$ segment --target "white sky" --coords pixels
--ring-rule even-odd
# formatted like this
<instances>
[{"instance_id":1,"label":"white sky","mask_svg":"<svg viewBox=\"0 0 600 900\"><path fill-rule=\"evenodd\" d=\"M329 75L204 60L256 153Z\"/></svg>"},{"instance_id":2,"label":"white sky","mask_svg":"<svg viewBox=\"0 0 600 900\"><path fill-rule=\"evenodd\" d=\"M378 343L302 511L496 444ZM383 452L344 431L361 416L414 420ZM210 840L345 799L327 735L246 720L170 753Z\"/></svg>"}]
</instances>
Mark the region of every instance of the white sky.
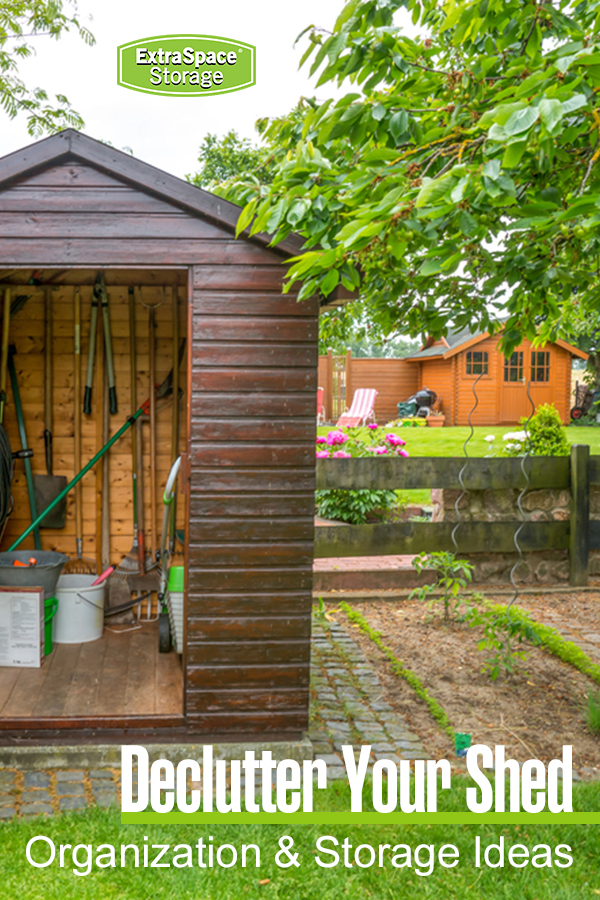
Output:
<instances>
[{"instance_id":1,"label":"white sky","mask_svg":"<svg viewBox=\"0 0 600 900\"><path fill-rule=\"evenodd\" d=\"M308 80L308 66L298 72L298 62L307 45L305 39L294 49L292 45L299 32L312 23L331 29L344 0L306 0L301 4L277 0L179 0L158 3L154 0L79 0L81 21L92 15L89 26L97 41L92 49L72 34L56 42L45 37L33 38L37 56L21 64L20 71L28 86L41 86L51 94L64 92L85 121L85 132L94 138L109 141L117 148L130 147L137 157L181 177L196 170L197 150L206 132L224 133L233 127L242 135L254 138L254 123L258 118L286 113L302 95L314 95L314 80ZM231 94L185 98L148 95L120 87L116 82L117 45L137 39L176 33L209 34L245 41L257 47L257 85ZM10 120L0 108L0 157L32 142L23 119ZM322 100L331 95L333 86L325 86L316 93Z\"/></svg>"}]
</instances>

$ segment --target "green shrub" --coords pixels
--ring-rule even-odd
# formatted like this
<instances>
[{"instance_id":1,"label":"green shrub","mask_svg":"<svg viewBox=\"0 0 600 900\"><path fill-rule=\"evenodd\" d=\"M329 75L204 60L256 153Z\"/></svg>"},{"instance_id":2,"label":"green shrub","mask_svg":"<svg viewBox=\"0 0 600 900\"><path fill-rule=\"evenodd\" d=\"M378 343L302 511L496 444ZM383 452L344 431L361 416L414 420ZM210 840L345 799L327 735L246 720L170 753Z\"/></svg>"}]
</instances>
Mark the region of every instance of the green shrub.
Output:
<instances>
[{"instance_id":1,"label":"green shrub","mask_svg":"<svg viewBox=\"0 0 600 900\"><path fill-rule=\"evenodd\" d=\"M570 448L558 411L552 404L545 404L537 408L527 428L530 445L530 454L537 456L564 456L569 454ZM527 418L521 418L521 425L525 425Z\"/></svg>"},{"instance_id":2,"label":"green shrub","mask_svg":"<svg viewBox=\"0 0 600 900\"><path fill-rule=\"evenodd\" d=\"M502 456L517 457L527 454L534 456L562 456L569 455L570 447L558 412L552 404L545 404L538 407L530 420L526 417L521 418L520 423L522 430L503 434Z\"/></svg>"},{"instance_id":3,"label":"green shrub","mask_svg":"<svg viewBox=\"0 0 600 900\"><path fill-rule=\"evenodd\" d=\"M367 489L351 490L337 490L321 490L316 492L316 509L319 516L328 519L337 520L352 524L364 524L369 514L379 510L388 510L397 503L396 492L388 490L371 490Z\"/></svg>"}]
</instances>

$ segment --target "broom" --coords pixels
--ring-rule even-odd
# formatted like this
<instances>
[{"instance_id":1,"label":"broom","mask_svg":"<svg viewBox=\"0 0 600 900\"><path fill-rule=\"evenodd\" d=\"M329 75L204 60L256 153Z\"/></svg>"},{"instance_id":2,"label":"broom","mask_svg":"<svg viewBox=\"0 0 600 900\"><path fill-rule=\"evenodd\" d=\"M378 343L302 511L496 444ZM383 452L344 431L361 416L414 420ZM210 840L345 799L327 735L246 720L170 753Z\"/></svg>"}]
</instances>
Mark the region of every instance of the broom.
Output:
<instances>
[{"instance_id":1,"label":"broom","mask_svg":"<svg viewBox=\"0 0 600 900\"><path fill-rule=\"evenodd\" d=\"M75 474L81 469L81 339L81 306L80 289L76 286L74 297L74 364L75 368L74 377L74 452ZM66 563L63 569L63 574L83 574L87 575L96 574L97 570L96 561L82 556L83 542L83 511L81 491L81 484L79 481L75 486L76 538L76 547L77 557L70 560Z\"/></svg>"}]
</instances>

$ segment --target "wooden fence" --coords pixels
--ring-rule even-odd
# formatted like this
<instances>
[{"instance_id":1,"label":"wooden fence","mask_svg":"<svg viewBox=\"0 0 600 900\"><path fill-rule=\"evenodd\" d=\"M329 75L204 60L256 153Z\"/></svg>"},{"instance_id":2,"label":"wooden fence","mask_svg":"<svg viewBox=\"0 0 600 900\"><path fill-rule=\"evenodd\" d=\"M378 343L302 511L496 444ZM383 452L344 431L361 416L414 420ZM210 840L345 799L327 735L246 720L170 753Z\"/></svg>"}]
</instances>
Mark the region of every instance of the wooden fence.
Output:
<instances>
[{"instance_id":1,"label":"wooden fence","mask_svg":"<svg viewBox=\"0 0 600 900\"><path fill-rule=\"evenodd\" d=\"M328 356L319 356L319 385L324 388L324 412L326 421L334 423L350 404L355 390L361 388L375 388L378 392L375 407L376 418L381 424L396 418L398 414L397 406L398 402L407 399L419 389L419 366L402 359L392 358L354 358L349 350L345 356L334 356L330 350Z\"/></svg>"},{"instance_id":2,"label":"wooden fence","mask_svg":"<svg viewBox=\"0 0 600 900\"><path fill-rule=\"evenodd\" d=\"M587 445L572 445L570 457L530 457L524 461L529 482L528 490L551 489L569 490L571 494L570 521L526 521L519 534L519 543L523 552L567 549L569 553L571 586L587 585L589 577L589 550L600 549L600 521L590 520L590 486L600 484L600 456L591 456ZM460 489L459 474L466 463L462 458L393 458L326 459L317 461L316 489L429 489L433 488ZM315 558L416 554L424 551L455 550L451 535L456 522L405 523L318 527L315 536ZM521 522L517 517L509 521L462 521L456 535L459 551L468 554L488 552L515 552L514 534ZM520 458L474 458L469 460L462 479L467 490L522 489L527 485Z\"/></svg>"}]
</instances>

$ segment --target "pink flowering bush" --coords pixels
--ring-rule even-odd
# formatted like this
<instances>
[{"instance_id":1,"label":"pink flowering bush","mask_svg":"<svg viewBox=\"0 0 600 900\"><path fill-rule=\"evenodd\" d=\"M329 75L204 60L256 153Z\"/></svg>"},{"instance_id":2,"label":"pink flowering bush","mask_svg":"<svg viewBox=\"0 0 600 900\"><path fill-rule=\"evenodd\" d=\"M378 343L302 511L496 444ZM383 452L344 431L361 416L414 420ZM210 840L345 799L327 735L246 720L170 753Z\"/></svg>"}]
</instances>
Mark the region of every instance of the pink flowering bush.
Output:
<instances>
[{"instance_id":1,"label":"pink flowering bush","mask_svg":"<svg viewBox=\"0 0 600 900\"><path fill-rule=\"evenodd\" d=\"M394 447L402 447L406 446L406 441L392 433L388 433L385 437L387 443Z\"/></svg>"},{"instance_id":2,"label":"pink flowering bush","mask_svg":"<svg viewBox=\"0 0 600 900\"><path fill-rule=\"evenodd\" d=\"M334 430L329 432L325 439L326 443L331 446L345 444L350 438L340 430Z\"/></svg>"},{"instance_id":3,"label":"pink flowering bush","mask_svg":"<svg viewBox=\"0 0 600 900\"><path fill-rule=\"evenodd\" d=\"M317 437L316 459L333 458L337 459L369 457L373 455L391 457L395 456L408 457L409 453L404 449L406 442L392 433L385 434L384 429L373 423L365 428L333 429L324 437ZM362 524L367 521L367 516L374 514L381 515L397 503L396 491L360 489L358 490L325 490L316 492L316 511L322 517L354 524Z\"/></svg>"}]
</instances>

